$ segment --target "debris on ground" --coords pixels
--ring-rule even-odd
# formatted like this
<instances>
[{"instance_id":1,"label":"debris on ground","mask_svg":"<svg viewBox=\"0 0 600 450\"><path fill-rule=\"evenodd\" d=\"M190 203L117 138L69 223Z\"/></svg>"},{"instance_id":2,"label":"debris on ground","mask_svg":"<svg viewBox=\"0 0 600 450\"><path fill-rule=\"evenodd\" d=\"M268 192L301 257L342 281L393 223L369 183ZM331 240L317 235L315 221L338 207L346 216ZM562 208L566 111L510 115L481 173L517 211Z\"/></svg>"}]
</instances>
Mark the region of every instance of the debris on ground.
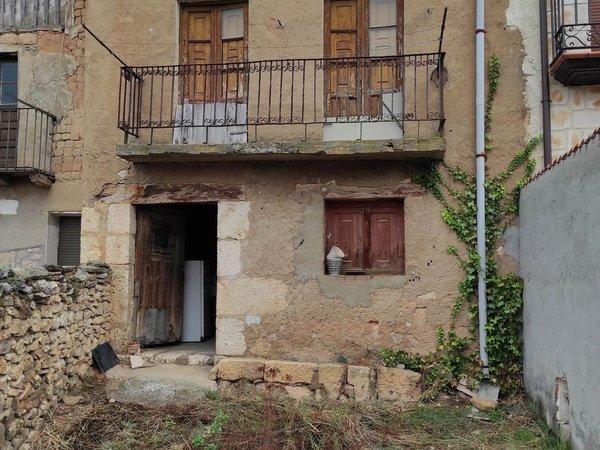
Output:
<instances>
[{"instance_id":1,"label":"debris on ground","mask_svg":"<svg viewBox=\"0 0 600 450\"><path fill-rule=\"evenodd\" d=\"M102 384L93 380L86 390L85 401L75 406L62 405L57 411L52 421L31 446L37 450L104 449L235 449L323 449L330 448L351 449L394 448L417 449L443 448L458 449L568 449L564 444L537 421L533 412L522 399L513 400L486 414L487 420L475 420L469 417L470 405L458 401L448 404L424 404L403 411L392 403L378 403L334 402L311 400L297 402L289 398L252 391L235 396L224 393L211 392L195 402L173 406L143 406L111 401L104 393Z\"/></svg>"},{"instance_id":2,"label":"debris on ground","mask_svg":"<svg viewBox=\"0 0 600 450\"><path fill-rule=\"evenodd\" d=\"M66 405L70 406L74 406L82 402L83 398L82 396L65 396L62 401Z\"/></svg>"},{"instance_id":3,"label":"debris on ground","mask_svg":"<svg viewBox=\"0 0 600 450\"><path fill-rule=\"evenodd\" d=\"M130 365L132 369L135 369L144 367L144 361L141 355L137 354L139 355L130 355Z\"/></svg>"}]
</instances>

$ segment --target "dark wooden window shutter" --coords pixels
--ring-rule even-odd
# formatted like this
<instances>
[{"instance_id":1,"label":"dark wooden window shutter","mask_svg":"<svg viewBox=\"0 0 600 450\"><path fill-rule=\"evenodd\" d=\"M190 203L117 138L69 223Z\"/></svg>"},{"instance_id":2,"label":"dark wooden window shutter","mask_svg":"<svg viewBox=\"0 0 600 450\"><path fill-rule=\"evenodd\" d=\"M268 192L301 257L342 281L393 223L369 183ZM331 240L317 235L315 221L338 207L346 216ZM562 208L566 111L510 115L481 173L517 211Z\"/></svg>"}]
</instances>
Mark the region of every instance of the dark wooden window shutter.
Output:
<instances>
[{"instance_id":1,"label":"dark wooden window shutter","mask_svg":"<svg viewBox=\"0 0 600 450\"><path fill-rule=\"evenodd\" d=\"M333 245L340 247L345 254L342 267L342 273L404 273L404 228L403 205L402 201L375 201L330 202L326 204L325 250L327 254Z\"/></svg>"},{"instance_id":2,"label":"dark wooden window shutter","mask_svg":"<svg viewBox=\"0 0 600 450\"><path fill-rule=\"evenodd\" d=\"M600 24L600 0L589 0L588 6L589 10L589 23L596 24ZM596 33L600 33L600 29L597 28L597 29Z\"/></svg>"},{"instance_id":3,"label":"dark wooden window shutter","mask_svg":"<svg viewBox=\"0 0 600 450\"><path fill-rule=\"evenodd\" d=\"M80 217L65 216L60 218L59 225L58 263L59 265L66 266L78 265L80 261L81 220Z\"/></svg>"}]
</instances>

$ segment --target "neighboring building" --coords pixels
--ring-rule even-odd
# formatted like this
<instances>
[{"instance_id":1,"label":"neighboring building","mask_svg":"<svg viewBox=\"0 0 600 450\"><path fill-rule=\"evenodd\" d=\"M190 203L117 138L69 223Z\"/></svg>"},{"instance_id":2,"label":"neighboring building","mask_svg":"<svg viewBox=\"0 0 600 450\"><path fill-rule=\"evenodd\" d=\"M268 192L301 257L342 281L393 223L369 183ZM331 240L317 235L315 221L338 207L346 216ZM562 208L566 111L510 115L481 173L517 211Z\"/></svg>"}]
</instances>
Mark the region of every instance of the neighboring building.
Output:
<instances>
[{"instance_id":1,"label":"neighboring building","mask_svg":"<svg viewBox=\"0 0 600 450\"><path fill-rule=\"evenodd\" d=\"M79 263L79 240L80 218L83 196L81 175L83 152L83 70L84 33L81 27L84 0L4 0L0 7L0 264L57 264L70 265Z\"/></svg>"},{"instance_id":2,"label":"neighboring building","mask_svg":"<svg viewBox=\"0 0 600 450\"><path fill-rule=\"evenodd\" d=\"M474 1L450 5L443 45L439 54L440 26L447 1L412 2L396 0L216 1L117 0L87 3L86 25L129 65L123 68L97 41L86 38L85 116L86 146L82 176L86 196L82 214L82 259L107 260L114 273L114 343L120 347L137 338L145 345L178 341L187 333L181 286L203 277L184 261L204 261L205 319L193 319L195 338L216 336L216 352L221 355L245 355L296 360L368 362L384 345L423 353L435 349L435 328L448 326L461 270L446 248L457 240L441 219L440 205L430 194L411 182L411 175L429 161L443 160L470 168L474 163ZM521 33L504 27L508 0L490 2L489 50L501 58L504 70L493 120L502 123L492 135L498 151L489 157L490 169L504 167L526 138L525 121L529 112L523 100ZM342 276L328 275L324 258L335 243L346 252ZM458 330L467 333L468 319L460 318Z\"/></svg>"},{"instance_id":3,"label":"neighboring building","mask_svg":"<svg viewBox=\"0 0 600 450\"><path fill-rule=\"evenodd\" d=\"M551 0L545 12L548 24L548 66L541 65L542 80L548 75L548 110L551 154L548 163L522 191L520 212L520 270L525 282L524 299L524 381L529 395L542 412L548 424L577 449L598 448L600 444L600 409L594 389L600 373L597 324L600 318L596 292L598 291L597 272L599 230L596 213L599 209L597 176L600 159L600 0ZM541 38L542 53L547 39Z\"/></svg>"},{"instance_id":4,"label":"neighboring building","mask_svg":"<svg viewBox=\"0 0 600 450\"><path fill-rule=\"evenodd\" d=\"M553 158L556 158L578 144L590 135L600 124L600 0L557 0L548 2L549 57L552 143Z\"/></svg>"}]
</instances>

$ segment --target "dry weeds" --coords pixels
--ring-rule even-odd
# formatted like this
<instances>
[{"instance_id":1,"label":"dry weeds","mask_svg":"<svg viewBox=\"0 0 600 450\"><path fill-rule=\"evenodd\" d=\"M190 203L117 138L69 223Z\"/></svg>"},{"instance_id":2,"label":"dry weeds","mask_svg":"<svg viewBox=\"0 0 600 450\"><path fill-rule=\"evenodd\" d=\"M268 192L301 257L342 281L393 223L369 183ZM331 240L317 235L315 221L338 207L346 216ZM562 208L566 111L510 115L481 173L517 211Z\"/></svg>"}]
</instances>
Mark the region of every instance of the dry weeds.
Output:
<instances>
[{"instance_id":1,"label":"dry weeds","mask_svg":"<svg viewBox=\"0 0 600 450\"><path fill-rule=\"evenodd\" d=\"M463 404L445 405L424 405L403 412L388 404L358 404L353 402L335 403L312 401L299 403L286 398L255 394L232 396L221 394L209 395L197 404L151 408L128 404L110 403L101 393L102 387L92 383L85 394L86 402L74 407L61 406L34 446L42 450L100 449L107 450L152 449L265 449L433 449L438 448L461 449L565 449L564 445L535 420L535 416L521 400L504 405L486 421L469 418L469 407Z\"/></svg>"}]
</instances>

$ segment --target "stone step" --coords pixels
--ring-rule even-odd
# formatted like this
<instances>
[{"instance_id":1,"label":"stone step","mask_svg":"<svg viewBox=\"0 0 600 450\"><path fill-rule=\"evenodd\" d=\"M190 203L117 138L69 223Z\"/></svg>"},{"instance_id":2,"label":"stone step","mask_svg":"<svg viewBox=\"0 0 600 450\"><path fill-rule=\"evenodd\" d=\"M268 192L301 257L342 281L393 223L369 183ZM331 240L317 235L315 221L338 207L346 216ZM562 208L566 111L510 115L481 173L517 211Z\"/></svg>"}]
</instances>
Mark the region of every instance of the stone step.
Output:
<instances>
[{"instance_id":1,"label":"stone step","mask_svg":"<svg viewBox=\"0 0 600 450\"><path fill-rule=\"evenodd\" d=\"M185 403L191 403L203 397L207 392L215 390L217 386L215 382L209 379L210 366L186 366L170 364L160 364L155 366L133 369L118 365L106 373L107 379L106 388L108 397L118 402L148 405L179 405Z\"/></svg>"},{"instance_id":2,"label":"stone step","mask_svg":"<svg viewBox=\"0 0 600 450\"><path fill-rule=\"evenodd\" d=\"M183 366L212 366L214 363L214 354L207 352L201 352L191 349L180 349L176 347L171 348L166 347L151 349L145 349L141 351L140 356L143 362L144 367L150 367L163 364L169 364ZM130 367L130 355L119 355L119 360L122 366Z\"/></svg>"}]
</instances>

